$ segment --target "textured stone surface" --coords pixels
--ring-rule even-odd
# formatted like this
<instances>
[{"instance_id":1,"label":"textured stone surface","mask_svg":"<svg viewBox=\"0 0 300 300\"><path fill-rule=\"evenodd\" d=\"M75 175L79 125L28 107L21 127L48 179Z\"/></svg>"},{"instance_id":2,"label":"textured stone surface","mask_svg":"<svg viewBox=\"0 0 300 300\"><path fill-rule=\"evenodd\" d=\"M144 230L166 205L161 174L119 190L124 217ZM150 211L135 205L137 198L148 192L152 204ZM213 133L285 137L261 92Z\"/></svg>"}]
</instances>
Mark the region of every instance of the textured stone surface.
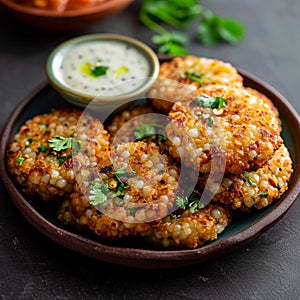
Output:
<instances>
[{"instance_id":1,"label":"textured stone surface","mask_svg":"<svg viewBox=\"0 0 300 300\"><path fill-rule=\"evenodd\" d=\"M299 239L300 227L300 201L297 202L280 222L246 246L231 254L207 263L177 270L151 271L137 270L101 263L72 252L56 244L41 234L24 219L12 202L3 185L0 184L0 299L194 299L300 299L300 243ZM300 25L300 2L296 0L247 0L229 0L223 1L211 0L203 3L221 15L238 18L247 26L247 35L245 40L236 46L222 45L206 48L194 42L189 46L192 54L218 58L229 62L256 75L270 84L287 97L299 113L300 109L299 93L300 47L299 31ZM43 67L48 54L60 42L79 34L105 32L114 32L131 35L151 45L151 32L144 28L137 20L138 0L126 10L115 17L85 31L61 34L48 34L36 32L14 22L0 9L0 96L1 108L0 127L2 128L9 114L23 97L45 77ZM190 26L191 33L195 26Z\"/></svg>"}]
</instances>

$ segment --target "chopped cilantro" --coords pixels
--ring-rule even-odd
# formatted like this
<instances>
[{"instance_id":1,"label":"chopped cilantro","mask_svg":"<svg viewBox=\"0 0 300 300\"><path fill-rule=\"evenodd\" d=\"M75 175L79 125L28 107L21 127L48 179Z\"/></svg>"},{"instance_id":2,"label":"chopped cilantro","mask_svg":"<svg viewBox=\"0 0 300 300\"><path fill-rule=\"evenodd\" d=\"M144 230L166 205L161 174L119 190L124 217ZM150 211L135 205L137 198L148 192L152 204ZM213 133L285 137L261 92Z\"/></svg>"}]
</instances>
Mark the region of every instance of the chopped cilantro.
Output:
<instances>
[{"instance_id":1,"label":"chopped cilantro","mask_svg":"<svg viewBox=\"0 0 300 300\"><path fill-rule=\"evenodd\" d=\"M242 173L245 178L246 181L248 185L253 186L251 187L255 187L257 185L251 181L249 177L249 173L245 171L242 172Z\"/></svg>"},{"instance_id":2,"label":"chopped cilantro","mask_svg":"<svg viewBox=\"0 0 300 300\"><path fill-rule=\"evenodd\" d=\"M157 134L156 128L157 128L162 131L164 131L164 127L162 125L158 124L144 124L136 127L135 130L133 134L137 141L140 140L141 140L147 137L152 136ZM163 137L164 137L164 134L159 134Z\"/></svg>"},{"instance_id":3,"label":"chopped cilantro","mask_svg":"<svg viewBox=\"0 0 300 300\"><path fill-rule=\"evenodd\" d=\"M16 160L16 161L18 164L22 164L25 159L26 158L21 157L17 157Z\"/></svg>"},{"instance_id":4,"label":"chopped cilantro","mask_svg":"<svg viewBox=\"0 0 300 300\"><path fill-rule=\"evenodd\" d=\"M58 151L58 152L67 149L71 149L73 146L77 151L81 148L82 142L74 138L70 137L66 138L61 136L54 136L49 140L48 141L49 145L53 150Z\"/></svg>"},{"instance_id":5,"label":"chopped cilantro","mask_svg":"<svg viewBox=\"0 0 300 300\"><path fill-rule=\"evenodd\" d=\"M198 86L202 86L203 82L202 78L203 74L199 72L192 72L186 71L186 74L190 80L197 82L200 85Z\"/></svg>"},{"instance_id":6,"label":"chopped cilantro","mask_svg":"<svg viewBox=\"0 0 300 300\"><path fill-rule=\"evenodd\" d=\"M29 145L33 143L34 141L34 139L30 138L28 140Z\"/></svg>"},{"instance_id":7,"label":"chopped cilantro","mask_svg":"<svg viewBox=\"0 0 300 300\"><path fill-rule=\"evenodd\" d=\"M266 192L262 192L264 193L260 193L259 196L264 198L268 197L269 194Z\"/></svg>"},{"instance_id":8,"label":"chopped cilantro","mask_svg":"<svg viewBox=\"0 0 300 300\"><path fill-rule=\"evenodd\" d=\"M67 157L63 156L58 156L57 158L60 164L63 164L67 159Z\"/></svg>"},{"instance_id":9,"label":"chopped cilantro","mask_svg":"<svg viewBox=\"0 0 300 300\"><path fill-rule=\"evenodd\" d=\"M106 74L108 69L109 69L109 67L103 66L95 66L91 71L91 72L94 76L98 77L102 76Z\"/></svg>"},{"instance_id":10,"label":"chopped cilantro","mask_svg":"<svg viewBox=\"0 0 300 300\"><path fill-rule=\"evenodd\" d=\"M51 131L50 130L46 130L44 133L44 134L48 134L46 135L51 134Z\"/></svg>"},{"instance_id":11,"label":"chopped cilantro","mask_svg":"<svg viewBox=\"0 0 300 300\"><path fill-rule=\"evenodd\" d=\"M208 108L213 108L211 109L218 108L223 108L227 105L227 101L222 97L211 97L205 94L202 94L196 98L192 101L201 107Z\"/></svg>"},{"instance_id":12,"label":"chopped cilantro","mask_svg":"<svg viewBox=\"0 0 300 300\"><path fill-rule=\"evenodd\" d=\"M208 119L209 123L208 121L208 126L210 126L210 128L213 124L213 118L210 116Z\"/></svg>"},{"instance_id":13,"label":"chopped cilantro","mask_svg":"<svg viewBox=\"0 0 300 300\"><path fill-rule=\"evenodd\" d=\"M278 183L277 182L276 187L279 191L281 188L280 184Z\"/></svg>"},{"instance_id":14,"label":"chopped cilantro","mask_svg":"<svg viewBox=\"0 0 300 300\"><path fill-rule=\"evenodd\" d=\"M216 97L213 103L211 104L211 108L213 109L217 108L215 109L223 108L227 105L227 101L222 97Z\"/></svg>"},{"instance_id":15,"label":"chopped cilantro","mask_svg":"<svg viewBox=\"0 0 300 300\"><path fill-rule=\"evenodd\" d=\"M41 152L45 152L49 149L45 146L42 145L38 147L38 150Z\"/></svg>"},{"instance_id":16,"label":"chopped cilantro","mask_svg":"<svg viewBox=\"0 0 300 300\"><path fill-rule=\"evenodd\" d=\"M90 192L90 194L89 199L91 204L97 206L95 205L100 205L105 203L107 200L107 195L105 195L109 192L109 188L107 186L106 186L98 183L94 184Z\"/></svg>"},{"instance_id":17,"label":"chopped cilantro","mask_svg":"<svg viewBox=\"0 0 300 300\"><path fill-rule=\"evenodd\" d=\"M182 209L185 209L188 204L189 203L187 198L184 198L177 196L176 201L177 206Z\"/></svg>"},{"instance_id":18,"label":"chopped cilantro","mask_svg":"<svg viewBox=\"0 0 300 300\"><path fill-rule=\"evenodd\" d=\"M179 208L184 210L188 208L189 206L190 211L193 213L198 210L204 207L203 203L198 198L193 195L191 195L188 199L187 197L183 198L177 195L176 202L176 203Z\"/></svg>"}]
</instances>

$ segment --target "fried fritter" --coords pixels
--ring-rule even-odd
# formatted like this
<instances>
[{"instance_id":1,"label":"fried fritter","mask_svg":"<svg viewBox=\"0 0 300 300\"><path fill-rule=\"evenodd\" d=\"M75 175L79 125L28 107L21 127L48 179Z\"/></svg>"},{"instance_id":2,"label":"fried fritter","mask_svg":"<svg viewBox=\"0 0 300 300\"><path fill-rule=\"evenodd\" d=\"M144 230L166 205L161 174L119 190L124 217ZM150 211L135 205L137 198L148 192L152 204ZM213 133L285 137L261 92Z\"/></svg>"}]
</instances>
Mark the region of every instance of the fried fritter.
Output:
<instances>
[{"instance_id":1,"label":"fried fritter","mask_svg":"<svg viewBox=\"0 0 300 300\"><path fill-rule=\"evenodd\" d=\"M100 213L81 193L74 193L69 200L64 201L58 213L59 219L68 225L78 228L79 230L94 234L107 241L113 241L121 239L125 237L132 236L145 239L148 243L169 248L195 248L210 240L214 240L231 222L231 212L228 207L217 204L211 204L197 212L191 213L189 209L185 210L181 215L177 215L173 214L164 218L150 222L140 223L133 223L134 219L129 219L125 222L112 218L105 214Z\"/></svg>"},{"instance_id":2,"label":"fried fritter","mask_svg":"<svg viewBox=\"0 0 300 300\"><path fill-rule=\"evenodd\" d=\"M277 118L267 105L259 98L251 94L242 88L234 88L225 86L211 85L204 88L199 89L197 97L192 101L180 103L176 103L169 114L170 118L170 122L166 125L165 131L169 141L169 153L174 157L179 159L187 165L202 173L217 172L230 172L235 174L239 174L243 171L247 171L256 169L260 167L270 159L283 142L280 136L281 127L279 126Z\"/></svg>"},{"instance_id":3,"label":"fried fritter","mask_svg":"<svg viewBox=\"0 0 300 300\"><path fill-rule=\"evenodd\" d=\"M164 62L161 66L158 79L151 90L149 91L148 96L150 102L156 110L166 113L168 113L175 102L180 101L187 101L193 99L194 92L197 88L213 84L217 84L240 87L243 85L243 80L236 70L231 64L218 60L206 58L200 58L192 56L186 57L177 57L168 62Z\"/></svg>"},{"instance_id":4,"label":"fried fritter","mask_svg":"<svg viewBox=\"0 0 300 300\"><path fill-rule=\"evenodd\" d=\"M261 209L269 205L280 197L288 188L288 183L293 172L291 159L288 150L283 144L275 153L273 157L269 161L256 171L252 172L243 172L237 175L229 174L225 174L220 186L219 185L215 186L213 183L205 188L212 191L216 190L213 201L230 205L235 209L248 210L253 207L259 209ZM201 176L198 181L198 187L201 191L206 184L207 176Z\"/></svg>"},{"instance_id":5,"label":"fried fritter","mask_svg":"<svg viewBox=\"0 0 300 300\"><path fill-rule=\"evenodd\" d=\"M157 244L167 248L195 248L200 246L206 242L217 239L217 236L228 226L231 221L231 212L229 208L225 206L221 206L220 204L209 204L209 205L193 213L188 209L179 215L173 214L163 219L159 222L151 227L150 232L148 233L151 243Z\"/></svg>"},{"instance_id":6,"label":"fried fritter","mask_svg":"<svg viewBox=\"0 0 300 300\"><path fill-rule=\"evenodd\" d=\"M20 130L14 137L12 142L9 146L7 151L8 169L15 179L22 187L25 193L31 195L39 195L44 200L48 200L69 194L73 191L73 185L77 177L84 182L87 172L96 170L99 163L108 159L107 153L109 145L108 140L108 135L100 121L95 119L88 114L76 109L62 109L58 110L53 110L49 113L37 116L32 119L27 121L25 125L21 126ZM53 137L58 144L63 146L61 151L54 149L49 142Z\"/></svg>"}]
</instances>

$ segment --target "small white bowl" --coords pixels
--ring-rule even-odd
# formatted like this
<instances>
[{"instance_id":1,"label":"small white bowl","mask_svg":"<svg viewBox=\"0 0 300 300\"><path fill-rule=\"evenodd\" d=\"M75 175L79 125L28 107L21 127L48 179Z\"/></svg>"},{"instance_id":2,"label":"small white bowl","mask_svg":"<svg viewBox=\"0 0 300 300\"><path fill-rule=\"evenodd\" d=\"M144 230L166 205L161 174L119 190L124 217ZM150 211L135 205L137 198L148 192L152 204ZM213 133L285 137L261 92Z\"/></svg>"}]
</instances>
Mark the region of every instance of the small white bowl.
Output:
<instances>
[{"instance_id":1,"label":"small white bowl","mask_svg":"<svg viewBox=\"0 0 300 300\"><path fill-rule=\"evenodd\" d=\"M46 75L51 85L68 101L78 106L85 107L88 105L99 108L105 111L111 111L130 101L137 99L146 93L154 83L158 76L159 70L159 60L155 53L145 44L137 40L127 36L112 34L91 34L77 37L67 41L61 44L52 51L47 60L46 67Z\"/></svg>"}]
</instances>

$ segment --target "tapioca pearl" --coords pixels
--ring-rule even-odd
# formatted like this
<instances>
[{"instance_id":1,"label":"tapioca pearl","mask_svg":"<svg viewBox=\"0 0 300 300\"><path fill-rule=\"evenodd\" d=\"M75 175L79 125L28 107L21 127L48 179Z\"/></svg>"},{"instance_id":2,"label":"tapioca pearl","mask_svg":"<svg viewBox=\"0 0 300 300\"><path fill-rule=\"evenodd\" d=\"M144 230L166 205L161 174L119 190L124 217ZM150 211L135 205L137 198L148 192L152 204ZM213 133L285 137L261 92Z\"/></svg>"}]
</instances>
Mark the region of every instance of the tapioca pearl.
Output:
<instances>
[{"instance_id":1,"label":"tapioca pearl","mask_svg":"<svg viewBox=\"0 0 300 300\"><path fill-rule=\"evenodd\" d=\"M67 183L68 182L64 179L61 179L56 182L56 185L58 188L62 188L66 187Z\"/></svg>"},{"instance_id":2,"label":"tapioca pearl","mask_svg":"<svg viewBox=\"0 0 300 300\"><path fill-rule=\"evenodd\" d=\"M222 215L220 210L216 208L214 208L211 212L211 216L216 219L222 218L221 217Z\"/></svg>"},{"instance_id":3,"label":"tapioca pearl","mask_svg":"<svg viewBox=\"0 0 300 300\"><path fill-rule=\"evenodd\" d=\"M169 172L170 175L174 177L176 177L178 174L176 170L174 169L170 169Z\"/></svg>"},{"instance_id":4,"label":"tapioca pearl","mask_svg":"<svg viewBox=\"0 0 300 300\"><path fill-rule=\"evenodd\" d=\"M174 137L172 140L172 141L175 146L179 146L181 143L181 139L178 137Z\"/></svg>"},{"instance_id":5,"label":"tapioca pearl","mask_svg":"<svg viewBox=\"0 0 300 300\"><path fill-rule=\"evenodd\" d=\"M126 150L122 152L121 155L123 158L128 158L130 156L130 152Z\"/></svg>"},{"instance_id":6,"label":"tapioca pearl","mask_svg":"<svg viewBox=\"0 0 300 300\"><path fill-rule=\"evenodd\" d=\"M138 180L134 182L134 187L138 189L139 189L143 188L144 184L144 181L140 180Z\"/></svg>"},{"instance_id":7,"label":"tapioca pearl","mask_svg":"<svg viewBox=\"0 0 300 300\"><path fill-rule=\"evenodd\" d=\"M190 136L194 137L198 137L199 136L199 132L197 128L193 128L189 130L189 132Z\"/></svg>"},{"instance_id":8,"label":"tapioca pearl","mask_svg":"<svg viewBox=\"0 0 300 300\"><path fill-rule=\"evenodd\" d=\"M224 227L222 225L218 224L217 223L216 228L217 234L220 234L223 230L224 232Z\"/></svg>"}]
</instances>

